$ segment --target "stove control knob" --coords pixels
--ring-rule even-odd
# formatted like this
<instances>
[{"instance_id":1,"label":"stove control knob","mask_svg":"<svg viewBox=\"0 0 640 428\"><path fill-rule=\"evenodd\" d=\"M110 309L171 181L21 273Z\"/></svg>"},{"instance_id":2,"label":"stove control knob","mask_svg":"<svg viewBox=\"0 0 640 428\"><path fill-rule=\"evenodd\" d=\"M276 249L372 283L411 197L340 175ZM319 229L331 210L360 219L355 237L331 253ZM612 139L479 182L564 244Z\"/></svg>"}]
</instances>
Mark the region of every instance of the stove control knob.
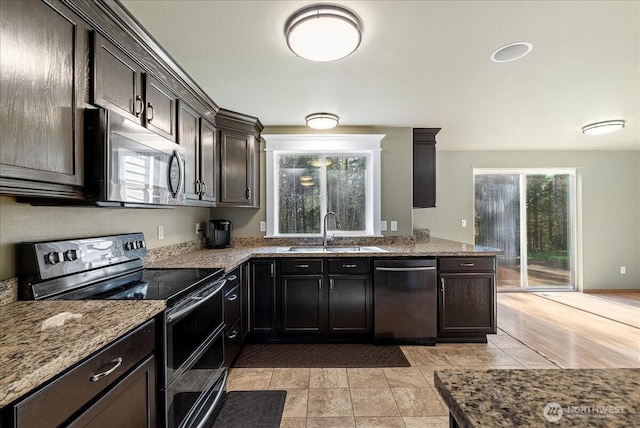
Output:
<instances>
[{"instance_id":1,"label":"stove control knob","mask_svg":"<svg viewBox=\"0 0 640 428\"><path fill-rule=\"evenodd\" d=\"M45 254L44 259L45 257L45 262L48 264L54 265L62 261L62 256L61 258L62 253L56 252L52 252Z\"/></svg>"},{"instance_id":2,"label":"stove control knob","mask_svg":"<svg viewBox=\"0 0 640 428\"><path fill-rule=\"evenodd\" d=\"M73 249L70 249L64 252L64 259L68 261L73 261L77 259L78 259L78 254L77 250Z\"/></svg>"},{"instance_id":3,"label":"stove control knob","mask_svg":"<svg viewBox=\"0 0 640 428\"><path fill-rule=\"evenodd\" d=\"M133 242L126 242L124 245L124 247L125 251L129 251L134 249L134 247Z\"/></svg>"},{"instance_id":4,"label":"stove control knob","mask_svg":"<svg viewBox=\"0 0 640 428\"><path fill-rule=\"evenodd\" d=\"M137 240L138 247L136 248L145 248L145 244L144 240L140 240L138 242Z\"/></svg>"}]
</instances>

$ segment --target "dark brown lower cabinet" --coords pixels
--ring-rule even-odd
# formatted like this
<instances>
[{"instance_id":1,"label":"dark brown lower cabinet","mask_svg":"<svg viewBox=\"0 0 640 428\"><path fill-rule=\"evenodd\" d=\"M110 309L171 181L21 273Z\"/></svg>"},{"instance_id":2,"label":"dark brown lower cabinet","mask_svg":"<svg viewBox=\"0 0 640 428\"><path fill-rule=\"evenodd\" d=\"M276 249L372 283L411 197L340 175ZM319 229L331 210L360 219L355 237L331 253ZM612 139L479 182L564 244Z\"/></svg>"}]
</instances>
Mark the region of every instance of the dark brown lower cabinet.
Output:
<instances>
[{"instance_id":1,"label":"dark brown lower cabinet","mask_svg":"<svg viewBox=\"0 0 640 428\"><path fill-rule=\"evenodd\" d=\"M323 287L323 279L322 275L313 274L309 275L288 275L282 274L280 277L280 283L282 299L282 333L299 333L318 334L323 330L324 318L323 308L326 306Z\"/></svg>"},{"instance_id":2,"label":"dark brown lower cabinet","mask_svg":"<svg viewBox=\"0 0 640 428\"><path fill-rule=\"evenodd\" d=\"M372 331L371 321L372 317L372 303L371 298L372 290L371 275L329 275L328 327L329 333L361 333L366 334Z\"/></svg>"},{"instance_id":3,"label":"dark brown lower cabinet","mask_svg":"<svg viewBox=\"0 0 640 428\"><path fill-rule=\"evenodd\" d=\"M450 337L457 340L480 341L486 341L486 334L495 334L497 329L496 312L495 258L456 258L440 259L438 302L438 338L445 340Z\"/></svg>"},{"instance_id":4,"label":"dark brown lower cabinet","mask_svg":"<svg viewBox=\"0 0 640 428\"><path fill-rule=\"evenodd\" d=\"M275 270L275 260L265 259L256 259L249 262L249 293L250 309L249 318L250 332L254 335L269 334L273 334L277 333L276 315L276 293Z\"/></svg>"},{"instance_id":5,"label":"dark brown lower cabinet","mask_svg":"<svg viewBox=\"0 0 640 428\"><path fill-rule=\"evenodd\" d=\"M62 426L83 427L116 427L149 428L156 426L156 383L156 364L154 355L156 335L155 320L150 320L60 375L43 387L14 403L4 407L1 412L3 427L26 428L42 428Z\"/></svg>"},{"instance_id":6,"label":"dark brown lower cabinet","mask_svg":"<svg viewBox=\"0 0 640 428\"><path fill-rule=\"evenodd\" d=\"M68 426L72 428L83 427L99 428L128 427L152 428L156 426L155 400L156 396L156 371L155 358L152 354L132 372L126 376L114 387Z\"/></svg>"}]
</instances>

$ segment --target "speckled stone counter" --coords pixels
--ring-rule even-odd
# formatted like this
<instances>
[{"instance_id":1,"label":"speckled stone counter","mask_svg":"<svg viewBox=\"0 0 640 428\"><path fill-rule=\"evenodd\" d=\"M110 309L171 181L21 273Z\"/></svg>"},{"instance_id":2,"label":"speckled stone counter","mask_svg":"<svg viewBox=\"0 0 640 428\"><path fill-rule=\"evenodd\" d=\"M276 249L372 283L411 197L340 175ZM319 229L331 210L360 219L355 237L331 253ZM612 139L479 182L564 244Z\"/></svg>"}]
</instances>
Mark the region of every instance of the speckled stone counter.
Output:
<instances>
[{"instance_id":1,"label":"speckled stone counter","mask_svg":"<svg viewBox=\"0 0 640 428\"><path fill-rule=\"evenodd\" d=\"M460 427L545 427L549 426L618 427L640 427L640 369L541 369L537 370L464 370L438 371L434 373L435 386L449 409L450 415Z\"/></svg>"},{"instance_id":2,"label":"speckled stone counter","mask_svg":"<svg viewBox=\"0 0 640 428\"><path fill-rule=\"evenodd\" d=\"M353 243L348 240L330 244L334 246L356 245L369 246L377 246L386 252L351 252L299 253L286 251L287 247L301 244L292 243L285 245L277 240L263 239L256 239L251 244L238 245L225 249L195 249L191 246L192 251L176 253L170 249L163 255L163 249L159 249L147 260L145 267L160 268L177 268L200 267L222 268L227 271L254 257L272 258L289 257L301 258L306 257L318 258L331 257L422 257L445 256L493 256L503 254L500 250L431 237L423 241L417 242L397 241L403 244L379 244L375 241L367 241L363 243ZM273 241L274 245L264 245Z\"/></svg>"},{"instance_id":3,"label":"speckled stone counter","mask_svg":"<svg viewBox=\"0 0 640 428\"><path fill-rule=\"evenodd\" d=\"M0 306L0 408L22 396L113 341L117 339L165 309L165 301L19 301Z\"/></svg>"}]
</instances>

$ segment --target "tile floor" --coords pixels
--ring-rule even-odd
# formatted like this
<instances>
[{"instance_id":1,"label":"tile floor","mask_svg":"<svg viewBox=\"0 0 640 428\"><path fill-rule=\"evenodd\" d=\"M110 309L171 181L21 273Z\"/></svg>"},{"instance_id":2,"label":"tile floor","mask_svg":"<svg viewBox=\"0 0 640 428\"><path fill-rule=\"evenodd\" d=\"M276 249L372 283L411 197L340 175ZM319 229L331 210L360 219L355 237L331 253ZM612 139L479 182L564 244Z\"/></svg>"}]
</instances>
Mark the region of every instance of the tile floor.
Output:
<instances>
[{"instance_id":1,"label":"tile floor","mask_svg":"<svg viewBox=\"0 0 640 428\"><path fill-rule=\"evenodd\" d=\"M482 369L497 368L514 369L537 368L559 368L551 362L499 329L497 335L489 335L487 344L439 344L433 347L425 346L403 346L402 350L412 366L404 368L314 368L310 369L292 368L234 368L229 373L228 390L258 390L275 389L288 391L281 426L285 428L310 427L349 427L448 428L448 412L433 384L433 374L434 370L457 369Z\"/></svg>"}]
</instances>

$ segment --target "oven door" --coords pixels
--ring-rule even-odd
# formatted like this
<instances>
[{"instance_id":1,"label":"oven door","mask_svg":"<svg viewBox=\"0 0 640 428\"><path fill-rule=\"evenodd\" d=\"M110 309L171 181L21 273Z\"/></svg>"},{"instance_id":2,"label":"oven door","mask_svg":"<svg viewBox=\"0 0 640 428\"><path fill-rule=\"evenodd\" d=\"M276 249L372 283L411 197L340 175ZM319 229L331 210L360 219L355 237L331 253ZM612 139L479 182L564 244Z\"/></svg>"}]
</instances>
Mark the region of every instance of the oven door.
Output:
<instances>
[{"instance_id":1,"label":"oven door","mask_svg":"<svg viewBox=\"0 0 640 428\"><path fill-rule=\"evenodd\" d=\"M167 426L171 428L198 427L210 426L222 406L224 399L227 373L225 369L221 367L224 358L223 343L223 325L207 343L205 347L197 357L169 386L165 392L167 415Z\"/></svg>"},{"instance_id":2,"label":"oven door","mask_svg":"<svg viewBox=\"0 0 640 428\"><path fill-rule=\"evenodd\" d=\"M224 326L223 307L223 290L226 279L217 281L193 294L188 296L169 309L166 314L166 360L165 373L166 385L169 385L191 366L196 358L203 353L205 348L209 347L214 333Z\"/></svg>"}]
</instances>

